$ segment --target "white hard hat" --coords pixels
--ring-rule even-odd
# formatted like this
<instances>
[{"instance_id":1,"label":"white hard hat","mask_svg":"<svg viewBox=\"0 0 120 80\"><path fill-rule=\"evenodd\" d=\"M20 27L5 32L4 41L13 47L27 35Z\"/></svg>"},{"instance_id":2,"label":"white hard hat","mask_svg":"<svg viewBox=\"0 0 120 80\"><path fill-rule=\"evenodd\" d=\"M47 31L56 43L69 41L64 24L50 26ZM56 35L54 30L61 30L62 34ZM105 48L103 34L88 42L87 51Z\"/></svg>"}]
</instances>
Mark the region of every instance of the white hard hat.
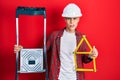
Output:
<instances>
[{"instance_id":1,"label":"white hard hat","mask_svg":"<svg viewBox=\"0 0 120 80\"><path fill-rule=\"evenodd\" d=\"M80 8L75 4L73 3L71 3L67 5L64 9L62 15L62 17L81 17L82 15Z\"/></svg>"}]
</instances>

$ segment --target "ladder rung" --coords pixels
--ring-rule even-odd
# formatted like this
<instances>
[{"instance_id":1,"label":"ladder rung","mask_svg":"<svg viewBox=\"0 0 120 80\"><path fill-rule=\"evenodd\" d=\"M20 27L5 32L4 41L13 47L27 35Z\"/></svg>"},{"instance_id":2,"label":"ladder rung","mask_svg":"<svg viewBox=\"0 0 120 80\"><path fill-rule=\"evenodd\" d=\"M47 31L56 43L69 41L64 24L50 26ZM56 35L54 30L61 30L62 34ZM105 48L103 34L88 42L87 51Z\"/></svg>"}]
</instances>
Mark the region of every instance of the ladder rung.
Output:
<instances>
[{"instance_id":1,"label":"ladder rung","mask_svg":"<svg viewBox=\"0 0 120 80\"><path fill-rule=\"evenodd\" d=\"M46 71L45 69L43 70L42 70L38 72L29 71L29 72L18 71L18 73L42 73Z\"/></svg>"}]
</instances>

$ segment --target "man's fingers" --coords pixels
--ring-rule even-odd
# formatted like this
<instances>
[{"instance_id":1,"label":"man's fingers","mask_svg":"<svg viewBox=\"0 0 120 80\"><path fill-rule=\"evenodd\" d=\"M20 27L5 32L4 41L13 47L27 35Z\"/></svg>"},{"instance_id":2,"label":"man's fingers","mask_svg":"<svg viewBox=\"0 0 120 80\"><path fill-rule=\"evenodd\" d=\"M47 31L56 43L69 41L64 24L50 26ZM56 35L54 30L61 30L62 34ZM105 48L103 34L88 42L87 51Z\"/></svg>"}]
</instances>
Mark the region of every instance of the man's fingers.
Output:
<instances>
[{"instance_id":1,"label":"man's fingers","mask_svg":"<svg viewBox=\"0 0 120 80\"><path fill-rule=\"evenodd\" d=\"M98 56L98 52L96 48L95 47L94 45L93 48L93 49L90 55L92 57L97 57Z\"/></svg>"},{"instance_id":2,"label":"man's fingers","mask_svg":"<svg viewBox=\"0 0 120 80\"><path fill-rule=\"evenodd\" d=\"M19 47L22 49L24 47L20 45Z\"/></svg>"},{"instance_id":3,"label":"man's fingers","mask_svg":"<svg viewBox=\"0 0 120 80\"><path fill-rule=\"evenodd\" d=\"M96 46L93 46L93 50L95 47Z\"/></svg>"},{"instance_id":4,"label":"man's fingers","mask_svg":"<svg viewBox=\"0 0 120 80\"><path fill-rule=\"evenodd\" d=\"M20 51L22 48L23 50L23 46L19 45L14 45L14 53L16 53Z\"/></svg>"}]
</instances>

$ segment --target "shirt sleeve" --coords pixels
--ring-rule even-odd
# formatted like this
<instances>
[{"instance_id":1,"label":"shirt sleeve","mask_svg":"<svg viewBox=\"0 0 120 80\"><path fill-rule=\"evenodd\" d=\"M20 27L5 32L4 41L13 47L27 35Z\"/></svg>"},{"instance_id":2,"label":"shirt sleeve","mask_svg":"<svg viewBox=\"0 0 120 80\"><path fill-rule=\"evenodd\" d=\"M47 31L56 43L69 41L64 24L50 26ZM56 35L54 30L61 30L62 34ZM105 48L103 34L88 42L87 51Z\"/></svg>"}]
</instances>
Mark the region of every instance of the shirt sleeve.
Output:
<instances>
[{"instance_id":1,"label":"shirt sleeve","mask_svg":"<svg viewBox=\"0 0 120 80\"><path fill-rule=\"evenodd\" d=\"M46 45L47 50L48 52L51 48L52 44L52 39L53 35L52 34L48 37Z\"/></svg>"}]
</instances>

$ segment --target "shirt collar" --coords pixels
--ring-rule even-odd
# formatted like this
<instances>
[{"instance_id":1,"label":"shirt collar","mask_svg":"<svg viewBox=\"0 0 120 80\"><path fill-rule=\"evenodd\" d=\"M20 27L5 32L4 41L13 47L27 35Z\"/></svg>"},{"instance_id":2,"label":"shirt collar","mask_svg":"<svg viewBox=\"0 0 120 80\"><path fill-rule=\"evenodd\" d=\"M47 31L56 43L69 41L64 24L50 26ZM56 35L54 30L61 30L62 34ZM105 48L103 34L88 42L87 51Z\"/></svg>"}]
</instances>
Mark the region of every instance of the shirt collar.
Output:
<instances>
[{"instance_id":1,"label":"shirt collar","mask_svg":"<svg viewBox=\"0 0 120 80\"><path fill-rule=\"evenodd\" d=\"M57 37L62 37L63 33L66 28L63 29L59 31L61 32L59 32ZM81 33L76 30L75 31L75 35L77 36L81 36Z\"/></svg>"}]
</instances>

